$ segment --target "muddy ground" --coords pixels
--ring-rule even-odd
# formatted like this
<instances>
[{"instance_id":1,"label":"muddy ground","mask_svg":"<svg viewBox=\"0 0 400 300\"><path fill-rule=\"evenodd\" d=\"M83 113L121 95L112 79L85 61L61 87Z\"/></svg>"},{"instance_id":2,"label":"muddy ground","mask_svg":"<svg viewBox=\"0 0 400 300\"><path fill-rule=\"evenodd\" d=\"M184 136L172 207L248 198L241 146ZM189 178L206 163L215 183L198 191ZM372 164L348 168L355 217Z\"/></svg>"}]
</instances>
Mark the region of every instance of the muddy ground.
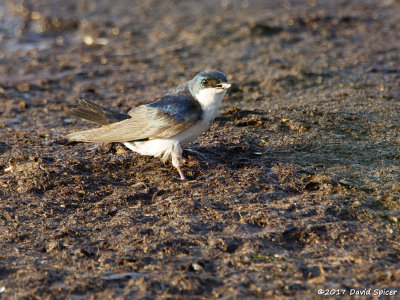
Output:
<instances>
[{"instance_id":1,"label":"muddy ground","mask_svg":"<svg viewBox=\"0 0 400 300\"><path fill-rule=\"evenodd\" d=\"M399 183L400 171L399 137L400 87L400 2L396 0L308 1L160 1L2 0L0 7L0 299L116 299L193 298L253 299L273 297L318 298L318 290L349 295L352 290L377 289L400 293ZM82 97L124 113L137 104L149 102L205 68L222 70L233 84L211 129L189 147L201 153L184 152L189 162L184 168L189 180L181 183L175 168L154 158L136 155L117 144L68 144L63 135L96 126L67 115L64 111Z\"/></svg>"}]
</instances>

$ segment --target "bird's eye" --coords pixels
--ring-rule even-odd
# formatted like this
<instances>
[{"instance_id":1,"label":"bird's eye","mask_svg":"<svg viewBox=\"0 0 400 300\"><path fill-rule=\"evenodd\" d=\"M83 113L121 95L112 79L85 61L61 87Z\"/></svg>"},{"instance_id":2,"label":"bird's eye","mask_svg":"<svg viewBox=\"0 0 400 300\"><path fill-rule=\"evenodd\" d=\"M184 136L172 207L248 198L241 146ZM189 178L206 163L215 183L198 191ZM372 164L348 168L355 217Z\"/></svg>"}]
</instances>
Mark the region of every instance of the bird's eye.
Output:
<instances>
[{"instance_id":1,"label":"bird's eye","mask_svg":"<svg viewBox=\"0 0 400 300\"><path fill-rule=\"evenodd\" d=\"M208 84L208 80L207 79L203 79L201 82L202 85L205 86Z\"/></svg>"}]
</instances>

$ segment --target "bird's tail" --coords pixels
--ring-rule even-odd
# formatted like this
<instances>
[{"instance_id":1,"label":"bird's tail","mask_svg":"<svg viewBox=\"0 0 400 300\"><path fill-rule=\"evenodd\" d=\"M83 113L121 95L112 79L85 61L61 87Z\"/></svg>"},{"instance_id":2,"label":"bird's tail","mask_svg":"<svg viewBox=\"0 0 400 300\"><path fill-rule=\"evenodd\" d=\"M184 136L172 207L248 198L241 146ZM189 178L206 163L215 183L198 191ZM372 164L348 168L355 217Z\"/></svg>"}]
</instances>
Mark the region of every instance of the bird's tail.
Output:
<instances>
[{"instance_id":1,"label":"bird's tail","mask_svg":"<svg viewBox=\"0 0 400 300\"><path fill-rule=\"evenodd\" d=\"M121 114L108 109L102 107L96 104L83 99L79 99L80 106L71 109L67 112L80 118L82 118L101 125L106 125L120 121L125 119L130 118L129 115Z\"/></svg>"},{"instance_id":2,"label":"bird's tail","mask_svg":"<svg viewBox=\"0 0 400 300\"><path fill-rule=\"evenodd\" d=\"M120 114L83 99L80 99L79 102L80 106L69 110L68 113L73 115L90 121L96 123L100 125L107 125L124 120L130 118L130 116L126 114ZM83 142L87 142L96 140L97 133L95 128L91 130L88 130L74 133L67 135L66 138L70 141Z\"/></svg>"}]
</instances>

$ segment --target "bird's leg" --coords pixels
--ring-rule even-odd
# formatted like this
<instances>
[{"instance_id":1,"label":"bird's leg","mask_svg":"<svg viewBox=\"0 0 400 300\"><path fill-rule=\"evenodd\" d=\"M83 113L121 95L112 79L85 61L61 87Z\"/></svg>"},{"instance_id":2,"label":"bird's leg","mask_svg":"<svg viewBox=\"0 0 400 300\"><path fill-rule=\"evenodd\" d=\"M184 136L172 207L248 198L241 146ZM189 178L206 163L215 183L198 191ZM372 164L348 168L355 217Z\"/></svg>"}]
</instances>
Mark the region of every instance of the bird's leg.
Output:
<instances>
[{"instance_id":1,"label":"bird's leg","mask_svg":"<svg viewBox=\"0 0 400 300\"><path fill-rule=\"evenodd\" d=\"M177 169L180 175L180 179L183 181L186 181L186 177L183 172L180 166L179 169L177 166Z\"/></svg>"},{"instance_id":2,"label":"bird's leg","mask_svg":"<svg viewBox=\"0 0 400 300\"><path fill-rule=\"evenodd\" d=\"M182 149L179 144L175 144L172 149L171 154L172 165L176 168L179 173L180 177L181 180L185 182L186 178L181 168L182 164Z\"/></svg>"}]
</instances>

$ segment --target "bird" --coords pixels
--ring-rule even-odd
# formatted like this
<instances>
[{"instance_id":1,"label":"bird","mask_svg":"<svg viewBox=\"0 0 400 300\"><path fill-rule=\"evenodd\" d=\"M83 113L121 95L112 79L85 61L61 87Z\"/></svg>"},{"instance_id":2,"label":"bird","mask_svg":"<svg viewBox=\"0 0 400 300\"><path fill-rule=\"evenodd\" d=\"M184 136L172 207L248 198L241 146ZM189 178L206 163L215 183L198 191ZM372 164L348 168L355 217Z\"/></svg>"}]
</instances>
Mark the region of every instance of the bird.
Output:
<instances>
[{"instance_id":1,"label":"bird","mask_svg":"<svg viewBox=\"0 0 400 300\"><path fill-rule=\"evenodd\" d=\"M165 163L170 159L173 165L177 170L182 181L187 179L182 169L182 146L187 145L209 129L216 115L222 101L227 91L231 86L227 81L226 75L220 71L212 70L207 70L199 73L192 79L181 84L161 97L149 103L136 106L126 113L119 113L83 99L79 100L80 106L69 110L70 114L93 122L103 126L96 128L69 134L65 137L71 142L102 142L106 143L117 142L121 143L131 150L142 155L158 157Z\"/></svg>"}]
</instances>

